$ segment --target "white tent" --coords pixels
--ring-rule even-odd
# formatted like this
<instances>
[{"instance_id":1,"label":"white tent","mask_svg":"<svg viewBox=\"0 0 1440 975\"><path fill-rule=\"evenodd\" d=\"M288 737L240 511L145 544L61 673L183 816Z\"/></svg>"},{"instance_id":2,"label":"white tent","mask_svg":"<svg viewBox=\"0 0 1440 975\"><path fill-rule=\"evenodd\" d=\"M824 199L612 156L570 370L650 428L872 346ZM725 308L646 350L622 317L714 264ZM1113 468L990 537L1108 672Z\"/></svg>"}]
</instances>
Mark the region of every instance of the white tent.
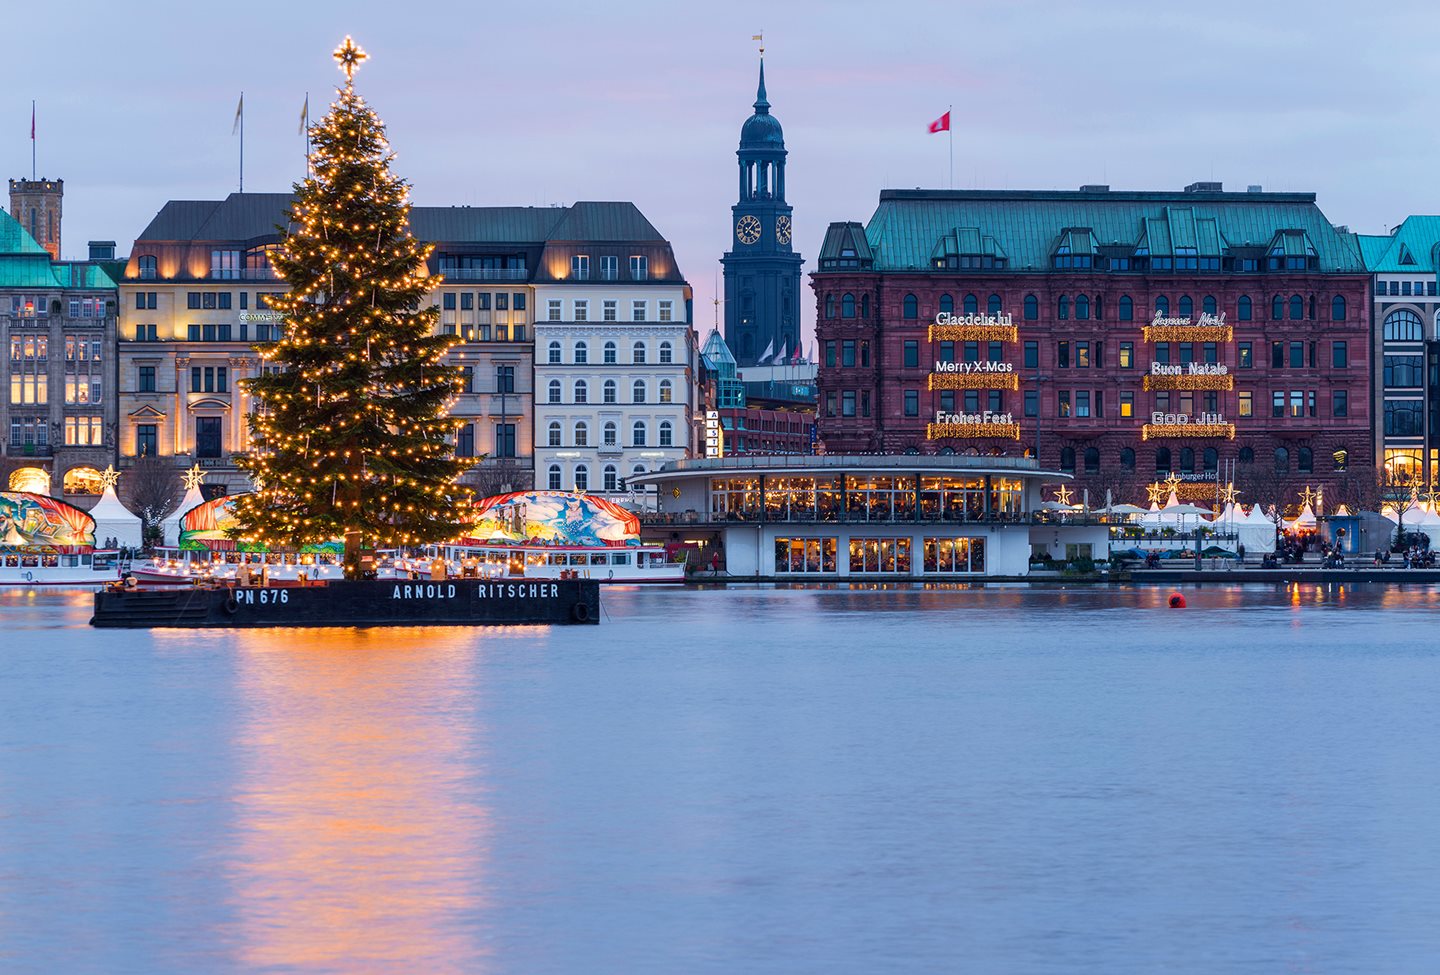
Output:
<instances>
[{"instance_id":1,"label":"white tent","mask_svg":"<svg viewBox=\"0 0 1440 975\"><path fill-rule=\"evenodd\" d=\"M1286 530L1297 532L1316 529L1318 524L1316 516L1310 504L1306 503L1296 518L1287 523Z\"/></svg>"},{"instance_id":2,"label":"white tent","mask_svg":"<svg viewBox=\"0 0 1440 975\"><path fill-rule=\"evenodd\" d=\"M192 481L179 505L161 524L163 535L161 545L178 545L183 516L192 509L206 502L206 500L200 490L201 478L193 476L191 471L190 480Z\"/></svg>"},{"instance_id":3,"label":"white tent","mask_svg":"<svg viewBox=\"0 0 1440 975\"><path fill-rule=\"evenodd\" d=\"M113 538L120 547L139 548L143 545L141 520L118 501L113 484L107 484L99 501L88 513L95 521L94 537L97 547L103 545L106 539Z\"/></svg>"},{"instance_id":4,"label":"white tent","mask_svg":"<svg viewBox=\"0 0 1440 975\"><path fill-rule=\"evenodd\" d=\"M1258 504L1253 506L1248 513L1238 506L1234 508L1231 524L1226 527L1237 535L1237 544L1243 545L1248 553L1274 553L1276 545L1276 537L1275 526Z\"/></svg>"}]
</instances>

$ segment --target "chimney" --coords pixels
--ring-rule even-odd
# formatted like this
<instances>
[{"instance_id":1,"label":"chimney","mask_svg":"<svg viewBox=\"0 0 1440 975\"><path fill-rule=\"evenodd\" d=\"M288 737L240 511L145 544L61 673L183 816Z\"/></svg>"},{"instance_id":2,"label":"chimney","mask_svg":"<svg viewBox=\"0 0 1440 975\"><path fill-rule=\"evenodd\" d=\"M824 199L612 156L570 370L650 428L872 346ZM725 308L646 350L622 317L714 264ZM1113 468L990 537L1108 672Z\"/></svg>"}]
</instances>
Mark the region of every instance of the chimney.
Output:
<instances>
[{"instance_id":1,"label":"chimney","mask_svg":"<svg viewBox=\"0 0 1440 975\"><path fill-rule=\"evenodd\" d=\"M1259 193L1263 192L1263 186L1260 184L1249 184L1247 187L1247 193Z\"/></svg>"},{"instance_id":2,"label":"chimney","mask_svg":"<svg viewBox=\"0 0 1440 975\"><path fill-rule=\"evenodd\" d=\"M1106 193L1110 191L1110 186L1107 184L1086 184L1079 187L1079 192L1086 193Z\"/></svg>"},{"instance_id":3,"label":"chimney","mask_svg":"<svg viewBox=\"0 0 1440 975\"><path fill-rule=\"evenodd\" d=\"M1213 182L1203 181L1189 184L1184 188L1184 192L1188 194L1195 193L1218 193L1223 191L1223 186L1221 182Z\"/></svg>"}]
</instances>

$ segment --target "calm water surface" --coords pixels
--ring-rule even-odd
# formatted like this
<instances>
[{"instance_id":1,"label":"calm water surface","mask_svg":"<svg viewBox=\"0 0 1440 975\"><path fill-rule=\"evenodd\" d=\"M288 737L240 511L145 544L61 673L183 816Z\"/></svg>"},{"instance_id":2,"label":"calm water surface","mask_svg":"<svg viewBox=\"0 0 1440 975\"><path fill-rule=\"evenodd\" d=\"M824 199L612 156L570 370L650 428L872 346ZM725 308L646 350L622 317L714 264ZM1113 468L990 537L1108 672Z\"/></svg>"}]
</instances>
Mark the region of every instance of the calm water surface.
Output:
<instances>
[{"instance_id":1,"label":"calm water surface","mask_svg":"<svg viewBox=\"0 0 1440 975\"><path fill-rule=\"evenodd\" d=\"M1440 969L1440 594L1430 590L1208 589L1189 593L1190 610L1164 610L1162 591L1014 589L932 592L608 590L602 627L479 631L91 632L87 594L0 593L0 969L8 973L383 972L559 973L1198 972L1432 973Z\"/></svg>"}]
</instances>

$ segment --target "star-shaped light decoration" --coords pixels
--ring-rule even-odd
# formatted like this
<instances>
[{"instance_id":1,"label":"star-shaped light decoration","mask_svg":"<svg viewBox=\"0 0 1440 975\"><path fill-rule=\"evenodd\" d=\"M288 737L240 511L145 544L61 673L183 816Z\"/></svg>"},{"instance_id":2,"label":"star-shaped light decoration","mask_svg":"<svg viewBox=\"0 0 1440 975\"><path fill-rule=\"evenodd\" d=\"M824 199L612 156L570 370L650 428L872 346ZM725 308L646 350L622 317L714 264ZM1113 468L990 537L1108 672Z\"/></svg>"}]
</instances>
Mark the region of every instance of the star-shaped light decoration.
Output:
<instances>
[{"instance_id":1,"label":"star-shaped light decoration","mask_svg":"<svg viewBox=\"0 0 1440 975\"><path fill-rule=\"evenodd\" d=\"M345 72L348 84L353 83L353 74L369 56L347 35L341 45L333 52L332 56L338 63L341 70Z\"/></svg>"},{"instance_id":2,"label":"star-shaped light decoration","mask_svg":"<svg viewBox=\"0 0 1440 975\"><path fill-rule=\"evenodd\" d=\"M1149 502L1158 504L1165 496L1165 488L1159 483L1152 483L1146 487Z\"/></svg>"},{"instance_id":3,"label":"star-shaped light decoration","mask_svg":"<svg viewBox=\"0 0 1440 975\"><path fill-rule=\"evenodd\" d=\"M1308 484L1300 493L1299 497L1302 507L1313 505L1315 498L1315 493Z\"/></svg>"},{"instance_id":4,"label":"star-shaped light decoration","mask_svg":"<svg viewBox=\"0 0 1440 975\"><path fill-rule=\"evenodd\" d=\"M187 491L198 489L203 484L206 473L204 469L197 463L195 466L185 471L182 476L183 483Z\"/></svg>"},{"instance_id":5,"label":"star-shaped light decoration","mask_svg":"<svg viewBox=\"0 0 1440 975\"><path fill-rule=\"evenodd\" d=\"M1071 492L1067 486L1063 485L1055 491L1055 500L1060 503L1067 506L1071 504Z\"/></svg>"},{"instance_id":6,"label":"star-shaped light decoration","mask_svg":"<svg viewBox=\"0 0 1440 975\"><path fill-rule=\"evenodd\" d=\"M1178 492L1178 488L1182 482L1179 475L1172 471L1165 481L1167 487L1170 492Z\"/></svg>"},{"instance_id":7,"label":"star-shaped light decoration","mask_svg":"<svg viewBox=\"0 0 1440 975\"><path fill-rule=\"evenodd\" d=\"M120 474L112 465L108 465L106 469L100 473L100 480L102 489L102 493L107 490L113 490L117 487Z\"/></svg>"},{"instance_id":8,"label":"star-shaped light decoration","mask_svg":"<svg viewBox=\"0 0 1440 975\"><path fill-rule=\"evenodd\" d=\"M1228 505L1236 503L1238 496L1242 493L1237 490L1232 482L1228 482L1222 490L1222 502Z\"/></svg>"}]
</instances>

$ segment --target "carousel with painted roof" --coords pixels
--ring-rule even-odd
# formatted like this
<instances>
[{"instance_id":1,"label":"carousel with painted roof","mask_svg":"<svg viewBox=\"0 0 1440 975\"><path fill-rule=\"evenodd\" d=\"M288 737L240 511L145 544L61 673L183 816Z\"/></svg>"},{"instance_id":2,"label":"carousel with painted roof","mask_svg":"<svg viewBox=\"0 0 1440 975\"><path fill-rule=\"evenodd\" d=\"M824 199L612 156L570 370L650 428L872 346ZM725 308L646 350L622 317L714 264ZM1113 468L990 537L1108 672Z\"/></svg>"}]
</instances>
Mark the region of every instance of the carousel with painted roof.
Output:
<instances>
[{"instance_id":1,"label":"carousel with painted roof","mask_svg":"<svg viewBox=\"0 0 1440 975\"><path fill-rule=\"evenodd\" d=\"M685 562L672 559L664 545L640 542L640 521L635 513L609 500L582 492L530 491L495 495L476 502L472 520L464 536L449 544L428 547L422 559L396 562L397 569L420 578L432 572L437 558L444 561L444 571L463 577L545 579L578 578L610 583L677 583L685 580Z\"/></svg>"}]
</instances>

